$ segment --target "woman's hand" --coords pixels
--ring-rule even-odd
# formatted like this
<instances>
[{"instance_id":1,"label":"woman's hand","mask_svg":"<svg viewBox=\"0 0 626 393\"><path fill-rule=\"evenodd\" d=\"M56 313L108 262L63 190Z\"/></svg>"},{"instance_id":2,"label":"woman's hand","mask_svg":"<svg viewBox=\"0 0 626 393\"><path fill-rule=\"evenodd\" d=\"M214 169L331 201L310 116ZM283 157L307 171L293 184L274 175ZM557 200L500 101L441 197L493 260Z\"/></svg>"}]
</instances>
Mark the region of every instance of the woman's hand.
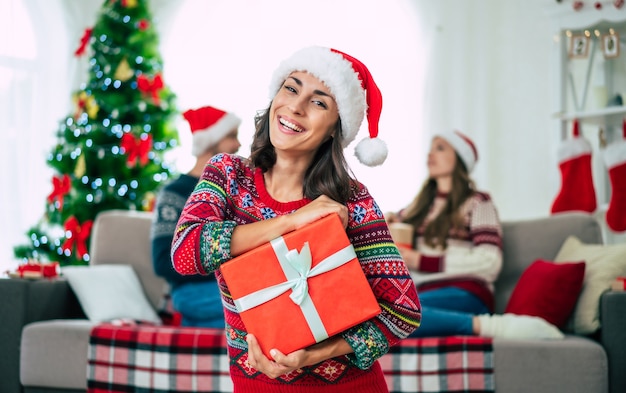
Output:
<instances>
[{"instance_id":1,"label":"woman's hand","mask_svg":"<svg viewBox=\"0 0 626 393\"><path fill-rule=\"evenodd\" d=\"M338 213L344 227L345 229L348 224L348 208L344 205L339 203L324 195L321 195L310 203L301 208L289 215L290 218L293 222L295 229L298 229L310 223L318 220L332 213Z\"/></svg>"},{"instance_id":2,"label":"woman's hand","mask_svg":"<svg viewBox=\"0 0 626 393\"><path fill-rule=\"evenodd\" d=\"M248 362L252 367L273 379L279 376L306 366L310 366L331 358L348 354L353 352L352 348L340 335L332 337L310 346L304 349L298 350L286 355L275 349L270 350L270 354L274 360L268 359L263 353L255 337L251 334L247 334L248 352Z\"/></svg>"},{"instance_id":3,"label":"woman's hand","mask_svg":"<svg viewBox=\"0 0 626 393\"><path fill-rule=\"evenodd\" d=\"M420 261L421 255L417 250L404 247L399 247L398 249L400 253L402 258L409 269L414 270L419 270Z\"/></svg>"},{"instance_id":4,"label":"woman's hand","mask_svg":"<svg viewBox=\"0 0 626 393\"><path fill-rule=\"evenodd\" d=\"M247 334L246 338L248 346L248 362L252 367L261 372L270 378L274 379L281 375L288 373L292 371L303 367L307 365L308 353L306 349L298 350L286 355L275 349L270 350L273 360L266 357L263 353L255 337L251 334Z\"/></svg>"}]
</instances>

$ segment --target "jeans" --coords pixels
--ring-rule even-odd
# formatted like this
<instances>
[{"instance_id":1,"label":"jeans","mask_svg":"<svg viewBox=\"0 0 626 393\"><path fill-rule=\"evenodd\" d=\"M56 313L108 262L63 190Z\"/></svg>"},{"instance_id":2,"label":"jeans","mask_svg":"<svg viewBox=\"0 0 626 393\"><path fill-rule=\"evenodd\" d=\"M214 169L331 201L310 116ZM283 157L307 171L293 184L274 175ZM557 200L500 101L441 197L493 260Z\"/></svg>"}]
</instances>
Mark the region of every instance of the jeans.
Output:
<instances>
[{"instance_id":1,"label":"jeans","mask_svg":"<svg viewBox=\"0 0 626 393\"><path fill-rule=\"evenodd\" d=\"M487 306L479 299L468 291L453 287L446 287L427 291L419 294L420 303L422 307L422 320L420 326L410 337L426 337L441 336L464 335L474 335L473 328L473 316L481 314L485 314L490 312Z\"/></svg>"},{"instance_id":2,"label":"jeans","mask_svg":"<svg viewBox=\"0 0 626 393\"><path fill-rule=\"evenodd\" d=\"M205 327L224 328L225 325L223 308L219 289L216 279L211 281L193 282L178 285L172 288L171 294L172 304L175 310L181 313L182 319L182 326L197 327Z\"/></svg>"}]
</instances>

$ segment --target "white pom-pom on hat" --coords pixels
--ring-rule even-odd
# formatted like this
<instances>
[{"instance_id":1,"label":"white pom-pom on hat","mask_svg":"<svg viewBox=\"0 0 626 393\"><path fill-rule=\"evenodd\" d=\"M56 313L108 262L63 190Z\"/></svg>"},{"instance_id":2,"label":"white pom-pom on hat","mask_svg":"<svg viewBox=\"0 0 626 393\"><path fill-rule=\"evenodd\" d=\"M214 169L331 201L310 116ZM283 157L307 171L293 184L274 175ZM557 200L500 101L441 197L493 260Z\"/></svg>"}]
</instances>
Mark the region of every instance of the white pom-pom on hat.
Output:
<instances>
[{"instance_id":1,"label":"white pom-pom on hat","mask_svg":"<svg viewBox=\"0 0 626 393\"><path fill-rule=\"evenodd\" d=\"M273 98L289 75L296 71L305 71L315 76L325 84L333 95L337 104L342 128L343 140L343 148L347 147L355 138L361 126L365 113L367 113L369 133L369 137L359 142L354 152L361 163L368 166L381 165L387 156L387 148L385 143L378 138L378 124L382 108L382 95L366 66L358 60L340 51L324 47L314 46L299 50L282 62L274 72L270 84L270 97Z\"/></svg>"},{"instance_id":2,"label":"white pom-pom on hat","mask_svg":"<svg viewBox=\"0 0 626 393\"><path fill-rule=\"evenodd\" d=\"M379 138L363 138L357 145L355 149L355 154L361 163L371 167L381 165L385 160L388 154L387 144Z\"/></svg>"}]
</instances>

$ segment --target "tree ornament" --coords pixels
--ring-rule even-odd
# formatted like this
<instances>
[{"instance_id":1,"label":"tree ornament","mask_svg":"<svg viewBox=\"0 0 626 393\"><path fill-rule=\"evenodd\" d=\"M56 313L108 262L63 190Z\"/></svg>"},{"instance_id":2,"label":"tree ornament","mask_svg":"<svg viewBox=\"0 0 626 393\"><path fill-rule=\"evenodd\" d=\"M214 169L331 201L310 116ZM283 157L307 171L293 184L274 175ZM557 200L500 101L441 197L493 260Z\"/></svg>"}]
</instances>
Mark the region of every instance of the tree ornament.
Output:
<instances>
[{"instance_id":1,"label":"tree ornament","mask_svg":"<svg viewBox=\"0 0 626 393\"><path fill-rule=\"evenodd\" d=\"M574 1L572 5L574 10L578 11L583 8L584 4L582 1Z\"/></svg>"},{"instance_id":2,"label":"tree ornament","mask_svg":"<svg viewBox=\"0 0 626 393\"><path fill-rule=\"evenodd\" d=\"M156 201L156 197L155 193L151 192L150 192L146 194L144 199L142 203L142 207L144 211L152 212L154 209Z\"/></svg>"},{"instance_id":3,"label":"tree ornament","mask_svg":"<svg viewBox=\"0 0 626 393\"><path fill-rule=\"evenodd\" d=\"M137 161L144 167L148 162L149 158L148 154L152 148L152 136L149 134L142 134L142 136L135 138L131 133L125 133L122 137L120 146L127 155L127 165L131 167L136 165Z\"/></svg>"},{"instance_id":4,"label":"tree ornament","mask_svg":"<svg viewBox=\"0 0 626 393\"><path fill-rule=\"evenodd\" d=\"M94 221L88 220L81 224L75 216L70 216L66 221L64 225L66 233L66 239L62 246L63 251L71 253L75 247L76 249L76 254L79 259L82 259L88 253L87 244L87 239L89 238L93 222Z\"/></svg>"},{"instance_id":5,"label":"tree ornament","mask_svg":"<svg viewBox=\"0 0 626 393\"><path fill-rule=\"evenodd\" d=\"M595 2L594 6L597 10L601 10L602 8L602 3L600 2Z\"/></svg>"},{"instance_id":6,"label":"tree ornament","mask_svg":"<svg viewBox=\"0 0 626 393\"><path fill-rule=\"evenodd\" d=\"M158 106L160 101L159 96L159 92L164 86L162 78L160 73L158 73L151 79L143 74L142 74L137 77L138 89L142 92L146 94L150 94L153 100L154 104Z\"/></svg>"},{"instance_id":7,"label":"tree ornament","mask_svg":"<svg viewBox=\"0 0 626 393\"><path fill-rule=\"evenodd\" d=\"M75 116L76 119L83 113L87 113L88 117L92 119L96 118L99 108L96 102L94 97L84 91L82 91L74 96L74 100L76 104L77 110Z\"/></svg>"},{"instance_id":8,"label":"tree ornament","mask_svg":"<svg viewBox=\"0 0 626 393\"><path fill-rule=\"evenodd\" d=\"M82 37L81 38L79 46L74 53L75 56L78 57L82 56L85 52L90 39L92 34L93 28L86 28L84 32Z\"/></svg>"},{"instance_id":9,"label":"tree ornament","mask_svg":"<svg viewBox=\"0 0 626 393\"><path fill-rule=\"evenodd\" d=\"M592 177L591 162L591 145L585 138L580 135L579 128L579 123L576 118L573 123L573 137L562 142L558 150L559 164L561 175L561 188L551 207L551 213L558 213L568 211L582 211L591 213L594 212L597 206L596 195Z\"/></svg>"},{"instance_id":10,"label":"tree ornament","mask_svg":"<svg viewBox=\"0 0 626 393\"><path fill-rule=\"evenodd\" d=\"M131 68L125 56L119 63L114 75L114 78L123 82L125 82L132 78L134 76L134 72Z\"/></svg>"},{"instance_id":11,"label":"tree ornament","mask_svg":"<svg viewBox=\"0 0 626 393\"><path fill-rule=\"evenodd\" d=\"M624 4L624 0L614 0L613 5L614 3L615 8L620 9L622 8Z\"/></svg>"},{"instance_id":12,"label":"tree ornament","mask_svg":"<svg viewBox=\"0 0 626 393\"><path fill-rule=\"evenodd\" d=\"M150 25L149 21L143 19L138 22L137 26L140 31L144 31L148 29L150 26Z\"/></svg>"},{"instance_id":13,"label":"tree ornament","mask_svg":"<svg viewBox=\"0 0 626 393\"><path fill-rule=\"evenodd\" d=\"M76 165L74 170L74 174L76 178L81 178L85 175L86 171L86 164L84 154L81 154L77 159Z\"/></svg>"},{"instance_id":14,"label":"tree ornament","mask_svg":"<svg viewBox=\"0 0 626 393\"><path fill-rule=\"evenodd\" d=\"M133 8L137 7L137 0L122 0L122 6L126 8Z\"/></svg>"},{"instance_id":15,"label":"tree ornament","mask_svg":"<svg viewBox=\"0 0 626 393\"><path fill-rule=\"evenodd\" d=\"M68 174L64 174L63 176L53 176L52 180L53 188L52 192L48 195L47 199L49 203L58 203L58 210L62 211L63 207L64 197L66 195L70 192L71 186L71 180Z\"/></svg>"}]
</instances>

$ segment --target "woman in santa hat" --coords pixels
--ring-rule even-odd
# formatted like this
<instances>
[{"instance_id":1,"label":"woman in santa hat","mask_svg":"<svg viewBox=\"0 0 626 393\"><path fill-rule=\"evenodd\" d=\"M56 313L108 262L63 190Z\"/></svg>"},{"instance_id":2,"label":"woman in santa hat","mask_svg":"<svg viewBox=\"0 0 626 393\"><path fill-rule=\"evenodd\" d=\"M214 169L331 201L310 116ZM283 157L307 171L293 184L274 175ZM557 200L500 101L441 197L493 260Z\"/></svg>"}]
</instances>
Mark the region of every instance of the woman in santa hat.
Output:
<instances>
[{"instance_id":1,"label":"woman in santa hat","mask_svg":"<svg viewBox=\"0 0 626 393\"><path fill-rule=\"evenodd\" d=\"M175 269L182 274L216 274L221 288L225 314L228 348L231 364L230 371L235 393L286 392L352 392L373 393L389 391L378 360L393 345L413 332L420 323L419 299L408 270L390 236L382 213L365 186L352 177L344 156L344 148L354 140L366 113L370 134L356 145L356 156L367 166L381 165L386 157L386 146L378 137L378 122L382 106L380 92L366 67L358 60L344 53L324 47L308 47L297 52L282 62L274 73L270 85L270 106L256 117L256 129L249 158L226 154L217 155L210 160L197 187L188 200L179 221L173 243L172 256ZM333 213L338 214L374 295L382 311L379 315L309 347L286 354L272 349L268 358L263 353L256 338L247 333L219 267L234 257Z\"/></svg>"},{"instance_id":2,"label":"woman in santa hat","mask_svg":"<svg viewBox=\"0 0 626 393\"><path fill-rule=\"evenodd\" d=\"M393 232L397 221L409 225L411 240L406 247L399 247L402 257L409 268L419 290L424 319L420 329L413 333L414 337L465 335L479 335L489 337L558 339L564 336L556 327L541 318L509 314L491 315L494 306L493 285L502 267L502 231L496 207L488 193L476 190L470 174L478 159L477 147L468 136L457 131L450 131L434 135L428 155L427 165L429 175L422 188L410 205L397 214L387 212L386 217ZM399 231L406 230L406 225L400 227ZM403 235L398 231L396 239Z\"/></svg>"}]
</instances>

